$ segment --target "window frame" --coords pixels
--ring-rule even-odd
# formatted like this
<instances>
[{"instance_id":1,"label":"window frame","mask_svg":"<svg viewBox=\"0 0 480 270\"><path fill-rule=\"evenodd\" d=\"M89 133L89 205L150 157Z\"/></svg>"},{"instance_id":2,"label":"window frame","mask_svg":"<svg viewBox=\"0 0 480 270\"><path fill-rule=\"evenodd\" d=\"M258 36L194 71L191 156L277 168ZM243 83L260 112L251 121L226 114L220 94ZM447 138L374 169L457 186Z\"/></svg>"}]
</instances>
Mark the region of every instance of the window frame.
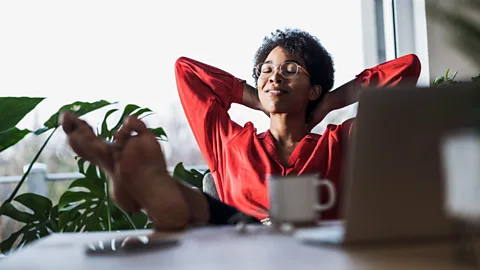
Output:
<instances>
[{"instance_id":1,"label":"window frame","mask_svg":"<svg viewBox=\"0 0 480 270\"><path fill-rule=\"evenodd\" d=\"M395 42L395 53L397 57L407 54L412 53L416 54L419 58L422 64L422 71L418 83L419 86L430 86L429 52L428 47L427 22L425 0L384 0L391 2L391 6L394 14L393 19Z\"/></svg>"},{"instance_id":2,"label":"window frame","mask_svg":"<svg viewBox=\"0 0 480 270\"><path fill-rule=\"evenodd\" d=\"M419 86L430 86L430 81L429 58L425 0L362 0L362 20L363 24L364 56L365 66L373 66L385 61L391 60L404 55L413 53L418 56L422 64L422 71L418 83Z\"/></svg>"}]
</instances>

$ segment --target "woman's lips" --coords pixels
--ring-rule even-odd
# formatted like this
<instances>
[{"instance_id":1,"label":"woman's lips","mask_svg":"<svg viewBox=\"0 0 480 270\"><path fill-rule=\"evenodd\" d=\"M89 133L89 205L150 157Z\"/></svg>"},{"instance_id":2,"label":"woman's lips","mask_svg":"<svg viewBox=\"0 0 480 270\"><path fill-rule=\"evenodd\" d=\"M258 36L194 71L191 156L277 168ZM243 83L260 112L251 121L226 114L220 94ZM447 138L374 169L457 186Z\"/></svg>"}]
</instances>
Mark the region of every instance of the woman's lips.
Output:
<instances>
[{"instance_id":1,"label":"woman's lips","mask_svg":"<svg viewBox=\"0 0 480 270\"><path fill-rule=\"evenodd\" d=\"M289 92L279 89L269 89L271 90L267 90L266 92L268 95L277 96L283 95L288 93Z\"/></svg>"}]
</instances>

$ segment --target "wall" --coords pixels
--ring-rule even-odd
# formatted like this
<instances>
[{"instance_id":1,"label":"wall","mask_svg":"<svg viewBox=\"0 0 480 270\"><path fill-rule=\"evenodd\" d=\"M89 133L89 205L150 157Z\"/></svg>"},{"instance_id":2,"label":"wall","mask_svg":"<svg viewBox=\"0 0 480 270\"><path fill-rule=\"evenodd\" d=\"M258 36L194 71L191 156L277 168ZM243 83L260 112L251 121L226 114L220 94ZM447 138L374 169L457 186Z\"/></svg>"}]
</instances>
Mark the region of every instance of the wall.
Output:
<instances>
[{"instance_id":1,"label":"wall","mask_svg":"<svg viewBox=\"0 0 480 270\"><path fill-rule=\"evenodd\" d=\"M445 26L433 18L431 11L427 7L426 12L427 16L426 17L428 44L428 48L430 76L432 82L435 78L444 74L446 70L450 68L453 72L457 71L459 72L457 78L461 79L463 78L468 79L479 74L480 72L480 62L476 65L466 56L457 50L452 44L450 40L451 36ZM433 4L434 7L443 6L454 9L456 9L464 14L468 12L460 7L456 1L444 0L425 0L429 4ZM472 15L480 19L480 14L467 14Z\"/></svg>"}]
</instances>

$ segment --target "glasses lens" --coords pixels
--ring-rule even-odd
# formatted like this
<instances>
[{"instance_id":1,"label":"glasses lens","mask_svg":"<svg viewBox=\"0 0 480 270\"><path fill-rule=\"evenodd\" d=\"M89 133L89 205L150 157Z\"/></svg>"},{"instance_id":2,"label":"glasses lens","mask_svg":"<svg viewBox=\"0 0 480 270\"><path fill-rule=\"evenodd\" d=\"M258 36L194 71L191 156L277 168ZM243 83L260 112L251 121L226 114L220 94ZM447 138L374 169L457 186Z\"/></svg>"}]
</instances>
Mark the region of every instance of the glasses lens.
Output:
<instances>
[{"instance_id":1,"label":"glasses lens","mask_svg":"<svg viewBox=\"0 0 480 270\"><path fill-rule=\"evenodd\" d=\"M298 66L296 63L292 62L285 62L281 67L282 75L286 78L290 78L294 77L297 74L298 70Z\"/></svg>"},{"instance_id":2,"label":"glasses lens","mask_svg":"<svg viewBox=\"0 0 480 270\"><path fill-rule=\"evenodd\" d=\"M294 62L285 62L285 63L281 65L280 70L281 75L286 78L291 78L295 76L298 72L298 65ZM261 63L256 67L255 71L257 76L263 78L271 76L275 69L274 65L270 63Z\"/></svg>"},{"instance_id":3,"label":"glasses lens","mask_svg":"<svg viewBox=\"0 0 480 270\"><path fill-rule=\"evenodd\" d=\"M265 77L270 76L273 72L274 68L272 64L268 63L262 63L258 65L256 69L256 75L259 77Z\"/></svg>"}]
</instances>

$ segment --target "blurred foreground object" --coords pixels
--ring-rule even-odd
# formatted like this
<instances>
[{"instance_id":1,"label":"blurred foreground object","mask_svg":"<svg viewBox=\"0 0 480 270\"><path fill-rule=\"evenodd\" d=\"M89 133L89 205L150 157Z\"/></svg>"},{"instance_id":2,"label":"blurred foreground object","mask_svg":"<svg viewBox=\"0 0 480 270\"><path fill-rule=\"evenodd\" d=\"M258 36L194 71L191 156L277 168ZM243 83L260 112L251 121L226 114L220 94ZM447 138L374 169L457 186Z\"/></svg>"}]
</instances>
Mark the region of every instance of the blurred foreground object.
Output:
<instances>
[{"instance_id":1,"label":"blurred foreground object","mask_svg":"<svg viewBox=\"0 0 480 270\"><path fill-rule=\"evenodd\" d=\"M466 262L474 265L480 268L480 158L480 129L471 129L457 132L446 137L442 144L441 149L443 157L443 163L445 178L445 208L449 216L452 217L454 233L456 237L455 246L455 258L461 262Z\"/></svg>"},{"instance_id":2,"label":"blurred foreground object","mask_svg":"<svg viewBox=\"0 0 480 270\"><path fill-rule=\"evenodd\" d=\"M480 268L480 242L479 238L480 224L480 124L476 129L460 131L445 138L441 146L444 165L445 181L445 209L454 222L454 230L457 236L456 257L459 261L468 262ZM459 0L448 7L436 1L426 1L426 6L433 19L444 25L448 29L451 43L475 65L480 67L480 0ZM445 86L463 83L480 86L480 75L472 78L466 82L459 82L455 80L456 73L450 76L448 70L446 75L435 79L434 86ZM480 111L478 114L480 119Z\"/></svg>"}]
</instances>

